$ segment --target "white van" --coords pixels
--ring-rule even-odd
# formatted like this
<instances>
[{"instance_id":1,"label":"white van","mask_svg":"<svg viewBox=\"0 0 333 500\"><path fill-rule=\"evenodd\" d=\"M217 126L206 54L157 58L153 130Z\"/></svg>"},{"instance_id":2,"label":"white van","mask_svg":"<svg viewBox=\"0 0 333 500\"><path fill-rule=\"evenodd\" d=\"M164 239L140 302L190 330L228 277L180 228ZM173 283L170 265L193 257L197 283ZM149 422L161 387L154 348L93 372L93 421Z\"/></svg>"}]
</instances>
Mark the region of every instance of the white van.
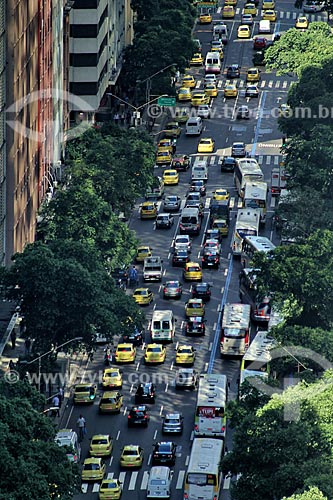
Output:
<instances>
[{"instance_id":1,"label":"white van","mask_svg":"<svg viewBox=\"0 0 333 500\"><path fill-rule=\"evenodd\" d=\"M169 499L171 495L171 486L172 474L170 468L166 466L155 466L150 469L149 476L147 486L147 499L153 499L158 498Z\"/></svg>"},{"instance_id":2,"label":"white van","mask_svg":"<svg viewBox=\"0 0 333 500\"><path fill-rule=\"evenodd\" d=\"M154 310L150 330L151 334L152 342L173 342L175 334L175 326L176 320L173 314L172 310Z\"/></svg>"},{"instance_id":3,"label":"white van","mask_svg":"<svg viewBox=\"0 0 333 500\"><path fill-rule=\"evenodd\" d=\"M271 33L271 24L269 20L261 20L259 23L259 34L266 33Z\"/></svg>"},{"instance_id":4,"label":"white van","mask_svg":"<svg viewBox=\"0 0 333 500\"><path fill-rule=\"evenodd\" d=\"M205 73L212 73L217 74L221 72L221 63L220 54L217 52L208 52L206 56L205 63Z\"/></svg>"},{"instance_id":5,"label":"white van","mask_svg":"<svg viewBox=\"0 0 333 500\"><path fill-rule=\"evenodd\" d=\"M81 452L81 447L78 438L77 433L71 429L60 429L55 437L55 441L58 445L62 447L64 446L68 447L67 458L68 456L69 461L76 463L80 462Z\"/></svg>"},{"instance_id":6,"label":"white van","mask_svg":"<svg viewBox=\"0 0 333 500\"><path fill-rule=\"evenodd\" d=\"M201 118L199 117L192 117L190 118L189 118L186 124L186 135L200 135L203 129L203 123Z\"/></svg>"},{"instance_id":7,"label":"white van","mask_svg":"<svg viewBox=\"0 0 333 500\"><path fill-rule=\"evenodd\" d=\"M185 207L181 213L179 224L179 228L180 234L194 235L198 235L200 233L201 225L201 221L200 212L199 208L193 207Z\"/></svg>"},{"instance_id":8,"label":"white van","mask_svg":"<svg viewBox=\"0 0 333 500\"><path fill-rule=\"evenodd\" d=\"M191 179L194 180L204 180L205 183L208 179L208 168L207 163L204 159L203 161L196 161L193 166L192 169Z\"/></svg>"}]
</instances>

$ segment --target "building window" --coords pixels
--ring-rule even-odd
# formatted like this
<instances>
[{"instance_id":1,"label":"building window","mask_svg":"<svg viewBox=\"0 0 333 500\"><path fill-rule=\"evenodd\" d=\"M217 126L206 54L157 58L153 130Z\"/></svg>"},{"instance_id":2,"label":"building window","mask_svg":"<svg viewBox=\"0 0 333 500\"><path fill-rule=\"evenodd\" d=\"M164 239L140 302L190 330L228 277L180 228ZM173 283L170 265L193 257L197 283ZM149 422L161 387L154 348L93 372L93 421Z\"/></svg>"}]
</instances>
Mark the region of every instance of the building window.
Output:
<instances>
[{"instance_id":1,"label":"building window","mask_svg":"<svg viewBox=\"0 0 333 500\"><path fill-rule=\"evenodd\" d=\"M96 53L87 53L77 54L74 53L70 54L70 65L74 67L95 67L97 66L99 57Z\"/></svg>"},{"instance_id":2,"label":"building window","mask_svg":"<svg viewBox=\"0 0 333 500\"><path fill-rule=\"evenodd\" d=\"M98 27L96 24L86 25L88 24L82 25L76 25L74 24L70 26L70 36L74 38L96 38L98 34Z\"/></svg>"},{"instance_id":3,"label":"building window","mask_svg":"<svg viewBox=\"0 0 333 500\"><path fill-rule=\"evenodd\" d=\"M80 82L82 83L72 82L74 83L70 83L70 92L76 95L91 95L96 96L98 93L98 83L96 82Z\"/></svg>"}]
</instances>

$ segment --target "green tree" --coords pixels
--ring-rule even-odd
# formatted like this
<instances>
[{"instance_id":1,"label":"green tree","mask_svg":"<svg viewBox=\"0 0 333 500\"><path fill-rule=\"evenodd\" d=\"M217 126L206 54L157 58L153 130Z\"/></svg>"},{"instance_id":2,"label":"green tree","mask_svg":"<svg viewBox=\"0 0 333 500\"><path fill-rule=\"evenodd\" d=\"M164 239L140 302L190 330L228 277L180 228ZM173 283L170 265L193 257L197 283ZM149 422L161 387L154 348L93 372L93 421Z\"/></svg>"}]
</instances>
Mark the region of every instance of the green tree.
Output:
<instances>
[{"instance_id":1,"label":"green tree","mask_svg":"<svg viewBox=\"0 0 333 500\"><path fill-rule=\"evenodd\" d=\"M3 378L0 382L0 444L1 448L0 463L1 472L0 479L0 498L15 500L49 500L56 497L60 500L70 500L78 490L79 478L77 466L68 461L65 451L54 442L55 431L52 422L34 408L36 400L42 397L26 383L20 382L9 387Z\"/></svg>"},{"instance_id":2,"label":"green tree","mask_svg":"<svg viewBox=\"0 0 333 500\"><path fill-rule=\"evenodd\" d=\"M329 499L325 496L323 494L317 487L311 487L302 493L296 494L289 497L287 498L285 497L281 500L327 500Z\"/></svg>"},{"instance_id":3,"label":"green tree","mask_svg":"<svg viewBox=\"0 0 333 500\"><path fill-rule=\"evenodd\" d=\"M291 317L293 321L297 324L313 327L331 328L333 317L333 289L331 285L331 278L333 270L333 255L332 251L333 241L333 233L328 230L312 233L303 244L277 247L271 255L257 253L253 260L253 267L260 269L256 274L258 286L261 291L267 293L272 293L279 308L287 308L287 317Z\"/></svg>"}]
</instances>

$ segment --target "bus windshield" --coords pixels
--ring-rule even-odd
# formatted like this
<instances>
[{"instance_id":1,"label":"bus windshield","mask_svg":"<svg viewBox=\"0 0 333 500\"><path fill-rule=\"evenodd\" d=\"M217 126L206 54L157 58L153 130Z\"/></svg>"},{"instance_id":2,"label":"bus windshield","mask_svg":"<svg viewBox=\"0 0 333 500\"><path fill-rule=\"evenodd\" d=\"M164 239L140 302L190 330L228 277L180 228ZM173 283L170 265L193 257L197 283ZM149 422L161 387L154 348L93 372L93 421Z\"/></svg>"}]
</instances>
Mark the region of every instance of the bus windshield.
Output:
<instances>
[{"instance_id":1,"label":"bus windshield","mask_svg":"<svg viewBox=\"0 0 333 500\"><path fill-rule=\"evenodd\" d=\"M199 486L211 485L214 486L216 485L216 476L213 474L193 473L188 473L187 478L187 483Z\"/></svg>"},{"instance_id":2,"label":"bus windshield","mask_svg":"<svg viewBox=\"0 0 333 500\"><path fill-rule=\"evenodd\" d=\"M223 330L223 335L228 338L245 338L246 334L247 333L245 329L233 328L227 328Z\"/></svg>"},{"instance_id":3,"label":"bus windshield","mask_svg":"<svg viewBox=\"0 0 333 500\"><path fill-rule=\"evenodd\" d=\"M244 239L247 236L256 236L257 232L253 229L246 228L242 229L237 229L238 235L239 233L240 238Z\"/></svg>"}]
</instances>

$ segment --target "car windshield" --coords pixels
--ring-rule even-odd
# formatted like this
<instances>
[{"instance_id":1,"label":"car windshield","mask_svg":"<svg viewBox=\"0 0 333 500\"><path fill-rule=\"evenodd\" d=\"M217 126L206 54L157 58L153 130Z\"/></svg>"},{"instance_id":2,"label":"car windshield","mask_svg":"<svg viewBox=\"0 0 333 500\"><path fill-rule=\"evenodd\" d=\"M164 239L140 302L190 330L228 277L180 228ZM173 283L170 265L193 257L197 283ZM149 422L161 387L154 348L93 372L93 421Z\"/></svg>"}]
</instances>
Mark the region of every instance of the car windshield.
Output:
<instances>
[{"instance_id":1,"label":"car windshield","mask_svg":"<svg viewBox=\"0 0 333 500\"><path fill-rule=\"evenodd\" d=\"M117 398L113 397L109 397L105 398L102 398L101 401L102 404L113 404L117 402Z\"/></svg>"},{"instance_id":2,"label":"car windshield","mask_svg":"<svg viewBox=\"0 0 333 500\"><path fill-rule=\"evenodd\" d=\"M159 485L166 485L166 481L164 480L156 479L152 479L150 482L150 484L155 486L156 484L156 486Z\"/></svg>"},{"instance_id":3,"label":"car windshield","mask_svg":"<svg viewBox=\"0 0 333 500\"><path fill-rule=\"evenodd\" d=\"M88 464L84 464L84 469L87 470L96 471L100 469L100 468L99 464L94 463L90 463Z\"/></svg>"},{"instance_id":4,"label":"car windshield","mask_svg":"<svg viewBox=\"0 0 333 500\"><path fill-rule=\"evenodd\" d=\"M166 202L170 202L174 203L172 202L177 202L177 197L175 196L169 196L166 200Z\"/></svg>"},{"instance_id":5,"label":"car windshield","mask_svg":"<svg viewBox=\"0 0 333 500\"><path fill-rule=\"evenodd\" d=\"M89 386L86 386L82 387L76 387L75 390L76 393L85 393L90 392L90 388Z\"/></svg>"},{"instance_id":6,"label":"car windshield","mask_svg":"<svg viewBox=\"0 0 333 500\"><path fill-rule=\"evenodd\" d=\"M202 307L200 303L189 303L189 307L192 308L200 308Z\"/></svg>"},{"instance_id":7,"label":"car windshield","mask_svg":"<svg viewBox=\"0 0 333 500\"><path fill-rule=\"evenodd\" d=\"M145 295L146 295L147 292L144 290L140 290L142 291L136 291L135 290L134 295L140 295L138 296Z\"/></svg>"},{"instance_id":8,"label":"car windshield","mask_svg":"<svg viewBox=\"0 0 333 500\"><path fill-rule=\"evenodd\" d=\"M118 347L117 350L119 352L131 352L132 348L130 347Z\"/></svg>"},{"instance_id":9,"label":"car windshield","mask_svg":"<svg viewBox=\"0 0 333 500\"><path fill-rule=\"evenodd\" d=\"M131 450L127 449L123 451L123 455L126 456L134 456L138 455L138 454L137 450Z\"/></svg>"},{"instance_id":10,"label":"car windshield","mask_svg":"<svg viewBox=\"0 0 333 500\"><path fill-rule=\"evenodd\" d=\"M196 287L196 291L203 292L207 291L208 290L208 286L204 284L200 284L202 285L197 285Z\"/></svg>"},{"instance_id":11,"label":"car windshield","mask_svg":"<svg viewBox=\"0 0 333 500\"><path fill-rule=\"evenodd\" d=\"M165 417L165 423L169 423L174 424L179 423L180 419L177 417Z\"/></svg>"},{"instance_id":12,"label":"car windshield","mask_svg":"<svg viewBox=\"0 0 333 500\"><path fill-rule=\"evenodd\" d=\"M191 348L180 348L179 351L181 353L187 353L185 354L190 353L192 352Z\"/></svg>"},{"instance_id":13,"label":"car windshield","mask_svg":"<svg viewBox=\"0 0 333 500\"><path fill-rule=\"evenodd\" d=\"M169 452L167 453L171 452L171 445L167 443L165 444L160 444L158 448L158 451L161 452Z\"/></svg>"},{"instance_id":14,"label":"car windshield","mask_svg":"<svg viewBox=\"0 0 333 500\"><path fill-rule=\"evenodd\" d=\"M108 444L108 440L105 438L94 438L96 439L92 439L92 444L95 445Z\"/></svg>"},{"instance_id":15,"label":"car windshield","mask_svg":"<svg viewBox=\"0 0 333 500\"><path fill-rule=\"evenodd\" d=\"M179 287L179 283L177 282L169 282L165 285L169 288L175 288Z\"/></svg>"},{"instance_id":16,"label":"car windshield","mask_svg":"<svg viewBox=\"0 0 333 500\"><path fill-rule=\"evenodd\" d=\"M195 272L199 271L199 267L195 266L190 266L192 267L188 267L188 271L191 272Z\"/></svg>"}]
</instances>

